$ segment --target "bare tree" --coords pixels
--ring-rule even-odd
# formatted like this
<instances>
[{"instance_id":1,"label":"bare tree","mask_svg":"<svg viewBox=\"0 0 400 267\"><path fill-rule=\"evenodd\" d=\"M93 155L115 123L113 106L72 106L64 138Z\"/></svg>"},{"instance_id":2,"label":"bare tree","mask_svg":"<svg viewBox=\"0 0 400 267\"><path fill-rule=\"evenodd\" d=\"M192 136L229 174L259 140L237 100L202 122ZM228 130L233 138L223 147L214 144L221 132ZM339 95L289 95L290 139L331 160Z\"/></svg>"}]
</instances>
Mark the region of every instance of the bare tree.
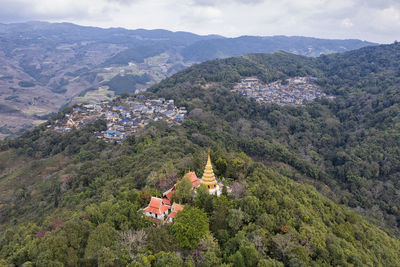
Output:
<instances>
[{"instance_id":1,"label":"bare tree","mask_svg":"<svg viewBox=\"0 0 400 267\"><path fill-rule=\"evenodd\" d=\"M139 258L138 254L144 250L146 246L147 240L147 233L143 230L138 230L136 231L130 230L121 233L121 245L128 251L131 258L137 261L139 260Z\"/></svg>"}]
</instances>

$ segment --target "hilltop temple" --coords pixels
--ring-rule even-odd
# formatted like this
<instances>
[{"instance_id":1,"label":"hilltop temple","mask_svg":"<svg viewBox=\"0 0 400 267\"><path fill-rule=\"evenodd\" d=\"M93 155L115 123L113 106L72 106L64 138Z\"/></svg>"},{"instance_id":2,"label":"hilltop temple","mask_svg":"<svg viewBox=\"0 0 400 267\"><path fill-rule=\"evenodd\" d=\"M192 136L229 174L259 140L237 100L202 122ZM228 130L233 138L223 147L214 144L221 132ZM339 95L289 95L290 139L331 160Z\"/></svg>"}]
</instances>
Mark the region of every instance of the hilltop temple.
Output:
<instances>
[{"instance_id":1,"label":"hilltop temple","mask_svg":"<svg viewBox=\"0 0 400 267\"><path fill-rule=\"evenodd\" d=\"M221 192L220 187L218 184L214 174L212 166L210 157L210 153L208 153L208 158L207 162L203 175L202 179L200 180L200 184L201 184L205 185L208 189L210 194L215 194L218 196L220 196Z\"/></svg>"},{"instance_id":2,"label":"hilltop temple","mask_svg":"<svg viewBox=\"0 0 400 267\"><path fill-rule=\"evenodd\" d=\"M171 203L172 197L176 189L176 183L173 187L163 193L163 198L152 197L150 202L148 206L144 210L146 216L168 223L172 222L178 212L185 207L176 203ZM195 172L189 172L185 174L183 178L187 178L191 181L192 185L192 191L196 190L199 186L204 185L207 187L210 194L220 196L221 192L220 188L221 188L216 179L215 174L214 174L210 157L210 153L208 153L208 157L206 165L201 179L198 178Z\"/></svg>"}]
</instances>

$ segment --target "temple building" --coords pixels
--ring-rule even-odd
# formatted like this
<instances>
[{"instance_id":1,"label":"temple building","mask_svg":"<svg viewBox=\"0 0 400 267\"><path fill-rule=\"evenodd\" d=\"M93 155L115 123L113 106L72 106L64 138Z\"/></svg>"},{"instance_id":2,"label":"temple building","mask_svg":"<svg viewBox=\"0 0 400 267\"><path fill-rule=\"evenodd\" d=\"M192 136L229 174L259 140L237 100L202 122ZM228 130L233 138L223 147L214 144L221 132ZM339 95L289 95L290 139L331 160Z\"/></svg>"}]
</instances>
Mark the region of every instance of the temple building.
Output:
<instances>
[{"instance_id":1,"label":"temple building","mask_svg":"<svg viewBox=\"0 0 400 267\"><path fill-rule=\"evenodd\" d=\"M173 186L173 187L163 193L163 197L162 199L164 204L168 205L172 205L171 204L172 197L174 193L176 190L176 185Z\"/></svg>"},{"instance_id":2,"label":"temple building","mask_svg":"<svg viewBox=\"0 0 400 267\"><path fill-rule=\"evenodd\" d=\"M161 220L163 220L171 211L171 207L170 205L166 205L163 201L163 199L155 197L151 197L151 199L149 204L145 209L144 207L145 214L146 216Z\"/></svg>"},{"instance_id":3,"label":"temple building","mask_svg":"<svg viewBox=\"0 0 400 267\"><path fill-rule=\"evenodd\" d=\"M194 172L189 172L185 174L183 178L187 178L191 181L192 185L192 190L194 190L200 186L200 181L197 177L196 173ZM172 196L176 190L176 183L174 186L163 193L163 203L167 205L171 205Z\"/></svg>"},{"instance_id":4,"label":"temple building","mask_svg":"<svg viewBox=\"0 0 400 267\"><path fill-rule=\"evenodd\" d=\"M145 210L145 215L149 217L154 218L164 223L166 222L168 223L172 222L176 215L179 211L183 210L184 206L176 203L173 203L171 206L172 197L176 190L176 183L173 187L163 193L163 198L152 197L148 206L142 210ZM220 186L217 181L214 173L210 157L210 153L208 153L208 158L207 163L205 167L202 179L199 180L195 172L189 172L185 174L183 178L187 178L191 181L192 185L192 190L194 191L202 184L206 186L210 194L220 196L221 193Z\"/></svg>"},{"instance_id":5,"label":"temple building","mask_svg":"<svg viewBox=\"0 0 400 267\"><path fill-rule=\"evenodd\" d=\"M192 190L194 190L198 187L200 186L200 182L195 172L188 172L188 173L184 175L184 179L185 178L191 179L190 180L192 184Z\"/></svg>"},{"instance_id":6,"label":"temple building","mask_svg":"<svg viewBox=\"0 0 400 267\"><path fill-rule=\"evenodd\" d=\"M175 218L178 212L182 210L183 210L184 206L176 203L173 203L172 207L171 208L171 212L168 216L167 221L167 223L171 223Z\"/></svg>"},{"instance_id":7,"label":"temple building","mask_svg":"<svg viewBox=\"0 0 400 267\"><path fill-rule=\"evenodd\" d=\"M208 153L208 158L207 162L203 175L202 179L200 180L200 184L201 184L205 185L208 189L210 194L215 194L218 196L220 196L221 192L220 187L218 184L214 174L212 166L210 157L210 153Z\"/></svg>"}]
</instances>

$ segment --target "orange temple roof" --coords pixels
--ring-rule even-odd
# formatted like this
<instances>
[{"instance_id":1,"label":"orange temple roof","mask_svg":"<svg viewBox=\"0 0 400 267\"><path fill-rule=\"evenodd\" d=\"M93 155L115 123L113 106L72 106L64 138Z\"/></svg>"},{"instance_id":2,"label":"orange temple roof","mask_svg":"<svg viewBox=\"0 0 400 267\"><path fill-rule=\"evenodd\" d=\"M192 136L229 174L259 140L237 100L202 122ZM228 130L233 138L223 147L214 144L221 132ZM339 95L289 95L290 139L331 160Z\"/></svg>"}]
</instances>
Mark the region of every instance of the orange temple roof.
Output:
<instances>
[{"instance_id":1,"label":"orange temple roof","mask_svg":"<svg viewBox=\"0 0 400 267\"><path fill-rule=\"evenodd\" d=\"M174 219L179 211L183 210L184 206L176 203L173 203L172 208L172 212L167 216Z\"/></svg>"},{"instance_id":2,"label":"orange temple roof","mask_svg":"<svg viewBox=\"0 0 400 267\"><path fill-rule=\"evenodd\" d=\"M190 172L186 174L185 177L189 178L192 183L192 187L198 187L200 184L200 182L195 172Z\"/></svg>"},{"instance_id":3,"label":"orange temple roof","mask_svg":"<svg viewBox=\"0 0 400 267\"><path fill-rule=\"evenodd\" d=\"M153 213L159 215L163 214L164 212L170 208L172 207L168 205L164 205L163 200L163 199L155 197L152 197L150 202L148 206L144 209L144 211Z\"/></svg>"}]
</instances>

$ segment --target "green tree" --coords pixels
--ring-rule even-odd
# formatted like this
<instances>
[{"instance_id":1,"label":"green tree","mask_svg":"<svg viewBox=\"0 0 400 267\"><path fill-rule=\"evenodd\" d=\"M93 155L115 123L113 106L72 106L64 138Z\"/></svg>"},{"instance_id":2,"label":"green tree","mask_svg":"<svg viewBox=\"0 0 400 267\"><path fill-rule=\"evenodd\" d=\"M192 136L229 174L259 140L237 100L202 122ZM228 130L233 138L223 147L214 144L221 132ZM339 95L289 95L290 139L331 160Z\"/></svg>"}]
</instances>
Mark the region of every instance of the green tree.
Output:
<instances>
[{"instance_id":1,"label":"green tree","mask_svg":"<svg viewBox=\"0 0 400 267\"><path fill-rule=\"evenodd\" d=\"M207 213L211 213L213 209L213 196L209 194L209 192L207 188L204 184L201 184L200 187L197 188L196 192L196 196L194 200L194 202L195 206L204 209Z\"/></svg>"},{"instance_id":2,"label":"green tree","mask_svg":"<svg viewBox=\"0 0 400 267\"><path fill-rule=\"evenodd\" d=\"M186 259L184 263L184 267L195 267L194 263L193 262L193 258L190 254Z\"/></svg>"},{"instance_id":3,"label":"green tree","mask_svg":"<svg viewBox=\"0 0 400 267\"><path fill-rule=\"evenodd\" d=\"M117 259L117 255L114 253L113 249L115 249L116 243L119 237L119 233L107 223L98 225L89 235L88 241L85 252L85 258L90 259L96 260L98 265L106 265L112 262Z\"/></svg>"},{"instance_id":4,"label":"green tree","mask_svg":"<svg viewBox=\"0 0 400 267\"><path fill-rule=\"evenodd\" d=\"M227 220L229 212L230 203L227 197L222 195L220 197L216 198L213 199L213 207L211 221L211 227L210 225L211 230L215 233L222 229L227 229L228 225L227 224Z\"/></svg>"},{"instance_id":5,"label":"green tree","mask_svg":"<svg viewBox=\"0 0 400 267\"><path fill-rule=\"evenodd\" d=\"M236 209L230 209L229 212L227 220L229 226L234 232L239 231L242 226L244 222L245 218L245 214L240 210Z\"/></svg>"},{"instance_id":6,"label":"green tree","mask_svg":"<svg viewBox=\"0 0 400 267\"><path fill-rule=\"evenodd\" d=\"M257 267L283 267L284 265L283 263L278 261L274 259L269 258L267 259L262 259L258 262Z\"/></svg>"},{"instance_id":7,"label":"green tree","mask_svg":"<svg viewBox=\"0 0 400 267\"><path fill-rule=\"evenodd\" d=\"M207 267L218 266L220 265L222 260L215 254L216 253L211 251L207 251L202 253L201 254L202 261L200 265L202 267Z\"/></svg>"},{"instance_id":8,"label":"green tree","mask_svg":"<svg viewBox=\"0 0 400 267\"><path fill-rule=\"evenodd\" d=\"M176 190L174 193L173 197L173 201L177 202L178 203L186 203L191 202L192 198L193 191L192 190L192 184L189 178L185 178L184 176L176 185Z\"/></svg>"},{"instance_id":9,"label":"green tree","mask_svg":"<svg viewBox=\"0 0 400 267\"><path fill-rule=\"evenodd\" d=\"M37 246L30 246L29 254L34 258L38 260L35 262L39 265L47 265L46 261L58 262L70 266L76 266L84 253L85 247L90 229L89 221L73 218L65 223L63 226L54 231L48 233L41 239L39 241Z\"/></svg>"},{"instance_id":10,"label":"green tree","mask_svg":"<svg viewBox=\"0 0 400 267\"><path fill-rule=\"evenodd\" d=\"M208 225L208 221L206 213L199 208L193 207L187 205L183 210L178 213L173 224L172 223L171 230L172 232L182 248L192 249L197 248L200 240L209 232Z\"/></svg>"},{"instance_id":11,"label":"green tree","mask_svg":"<svg viewBox=\"0 0 400 267\"><path fill-rule=\"evenodd\" d=\"M259 254L254 245L249 245L245 246L241 246L239 250L242 255L245 262L246 262L246 266L251 267L256 267L259 259Z\"/></svg>"},{"instance_id":12,"label":"green tree","mask_svg":"<svg viewBox=\"0 0 400 267\"><path fill-rule=\"evenodd\" d=\"M77 251L69 251L66 235L55 233L47 233L45 237L41 241L38 247L39 253L37 256L37 265L52 265L57 266L57 265L61 266L67 263L76 264L77 262Z\"/></svg>"},{"instance_id":13,"label":"green tree","mask_svg":"<svg viewBox=\"0 0 400 267\"><path fill-rule=\"evenodd\" d=\"M230 261L233 265L233 267L246 267L246 265L243 257L240 251L237 251L237 252L229 257L229 263Z\"/></svg>"},{"instance_id":14,"label":"green tree","mask_svg":"<svg viewBox=\"0 0 400 267\"><path fill-rule=\"evenodd\" d=\"M155 255L155 260L152 266L155 267L179 267L183 266L183 260L174 252L164 252L162 251L156 254Z\"/></svg>"},{"instance_id":15,"label":"green tree","mask_svg":"<svg viewBox=\"0 0 400 267\"><path fill-rule=\"evenodd\" d=\"M253 196L246 196L242 201L241 206L244 212L248 214L250 217L250 218L255 220L258 217L259 213L259 201L257 197Z\"/></svg>"},{"instance_id":16,"label":"green tree","mask_svg":"<svg viewBox=\"0 0 400 267\"><path fill-rule=\"evenodd\" d=\"M174 251L178 249L179 249L179 245L173 234L165 227L150 227L145 229L147 236L148 241L147 246L153 253L157 253L161 251L169 252L170 251Z\"/></svg>"},{"instance_id":17,"label":"green tree","mask_svg":"<svg viewBox=\"0 0 400 267\"><path fill-rule=\"evenodd\" d=\"M226 160L227 159L221 158L220 157L215 161L216 175L220 177L225 176L228 164Z\"/></svg>"}]
</instances>

